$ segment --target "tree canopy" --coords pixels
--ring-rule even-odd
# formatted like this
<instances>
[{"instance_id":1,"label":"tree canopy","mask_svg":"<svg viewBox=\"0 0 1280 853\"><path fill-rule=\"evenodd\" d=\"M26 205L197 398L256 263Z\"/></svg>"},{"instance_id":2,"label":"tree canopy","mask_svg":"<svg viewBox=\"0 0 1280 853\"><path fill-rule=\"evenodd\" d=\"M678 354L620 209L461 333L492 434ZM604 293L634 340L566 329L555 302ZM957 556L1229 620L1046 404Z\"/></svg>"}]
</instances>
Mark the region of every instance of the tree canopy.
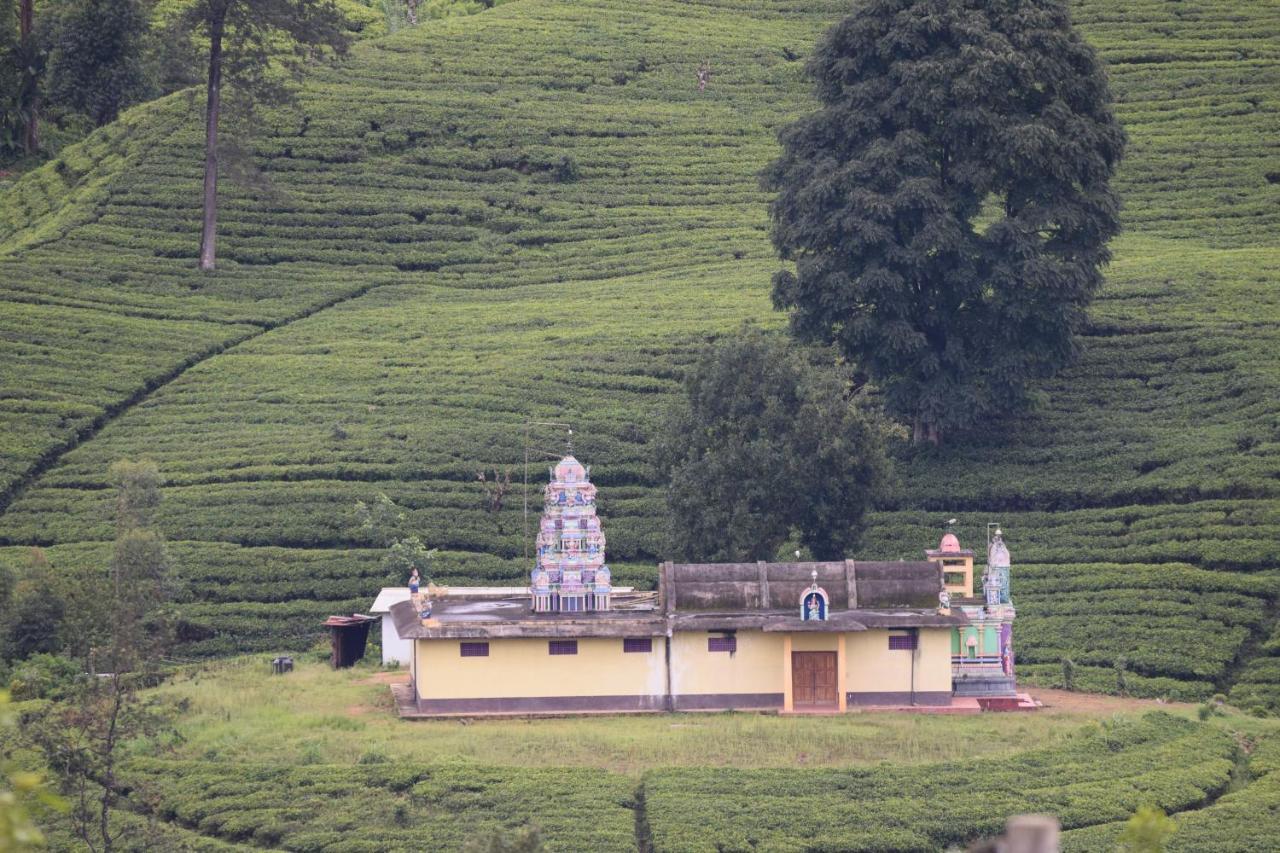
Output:
<instances>
[{"instance_id":1,"label":"tree canopy","mask_svg":"<svg viewBox=\"0 0 1280 853\"><path fill-rule=\"evenodd\" d=\"M814 366L807 352L786 340L750 330L708 348L686 380L685 394L668 411L658 462L670 478L667 500L669 534L673 551L684 559L733 561L771 559L792 534L819 559L841 559L857 543L865 513L885 490L890 479L883 423L852 394L847 376L830 362Z\"/></svg>"},{"instance_id":2,"label":"tree canopy","mask_svg":"<svg viewBox=\"0 0 1280 853\"><path fill-rule=\"evenodd\" d=\"M866 0L823 37L808 65L821 107L781 131L782 155L765 172L764 183L778 193L771 207L773 241L782 258L796 265L774 276L774 306L790 312L792 329L801 339L831 342L881 386L888 410L914 424L916 438L937 441L943 432L1025 404L1031 382L1057 372L1077 355L1077 337L1109 256L1106 242L1118 232L1118 200L1109 183L1123 152L1125 136L1112 112L1106 75L1092 48L1074 31L1062 0Z\"/></svg>"}]
</instances>

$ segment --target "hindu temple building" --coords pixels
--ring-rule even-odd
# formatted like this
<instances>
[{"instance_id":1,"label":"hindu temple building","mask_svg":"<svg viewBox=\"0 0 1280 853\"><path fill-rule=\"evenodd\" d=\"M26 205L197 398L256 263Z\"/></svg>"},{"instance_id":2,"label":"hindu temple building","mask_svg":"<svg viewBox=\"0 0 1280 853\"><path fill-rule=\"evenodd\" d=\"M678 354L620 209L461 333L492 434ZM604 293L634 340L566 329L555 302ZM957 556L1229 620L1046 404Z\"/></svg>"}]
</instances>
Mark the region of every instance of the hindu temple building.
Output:
<instances>
[{"instance_id":1,"label":"hindu temple building","mask_svg":"<svg viewBox=\"0 0 1280 853\"><path fill-rule=\"evenodd\" d=\"M992 541L981 595L975 595L973 557L950 533L920 561L757 562L697 564L666 562L659 566L656 592L615 587L605 561L605 540L589 469L570 455L551 468L528 588L440 589L390 604L387 618L409 651L411 683L394 687L401 716L712 710L742 709L830 713L862 708L892 708L975 713L986 707L1032 707L1014 693L1008 551L999 532Z\"/></svg>"}]
</instances>

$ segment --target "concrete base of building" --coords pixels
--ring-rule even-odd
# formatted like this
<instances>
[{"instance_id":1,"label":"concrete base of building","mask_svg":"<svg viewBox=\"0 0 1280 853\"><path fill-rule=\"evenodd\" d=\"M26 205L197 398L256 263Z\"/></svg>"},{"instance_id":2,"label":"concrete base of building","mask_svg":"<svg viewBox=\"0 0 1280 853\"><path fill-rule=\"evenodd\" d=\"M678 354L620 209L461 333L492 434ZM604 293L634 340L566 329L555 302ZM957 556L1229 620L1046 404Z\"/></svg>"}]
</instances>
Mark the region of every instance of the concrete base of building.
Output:
<instances>
[{"instance_id":1,"label":"concrete base of building","mask_svg":"<svg viewBox=\"0 0 1280 853\"><path fill-rule=\"evenodd\" d=\"M978 698L993 697L1006 697L1011 698L1017 695L1015 677L1000 674L979 674L956 677L953 681L953 691L955 696L970 696Z\"/></svg>"},{"instance_id":2,"label":"concrete base of building","mask_svg":"<svg viewBox=\"0 0 1280 853\"><path fill-rule=\"evenodd\" d=\"M736 711L783 713L783 694L687 694L674 697L674 708L669 708L665 696L525 697L474 699L426 700L416 698L411 684L399 683L390 685L399 716L408 719L487 717L571 716L608 714L648 714L670 712L713 712ZM847 694L849 712L895 712L941 714L976 714L986 710L1029 710L1039 706L1026 694L988 706L986 701L970 697L953 697L950 693L929 692L877 692ZM801 706L785 714L790 715L832 715L840 713L836 706Z\"/></svg>"},{"instance_id":3,"label":"concrete base of building","mask_svg":"<svg viewBox=\"0 0 1280 853\"><path fill-rule=\"evenodd\" d=\"M883 712L950 715L974 715L984 712L979 700L968 697L951 697L946 704L922 705L868 705L850 706L851 711L862 713Z\"/></svg>"},{"instance_id":4,"label":"concrete base of building","mask_svg":"<svg viewBox=\"0 0 1280 853\"><path fill-rule=\"evenodd\" d=\"M784 693L761 693L759 694L681 694L673 697L673 711L683 711L781 710L784 704Z\"/></svg>"},{"instance_id":5,"label":"concrete base of building","mask_svg":"<svg viewBox=\"0 0 1280 853\"><path fill-rule=\"evenodd\" d=\"M1011 697L1004 696L998 697L975 697L977 701L985 711L1032 711L1040 708L1042 704L1027 694L1017 694Z\"/></svg>"},{"instance_id":6,"label":"concrete base of building","mask_svg":"<svg viewBox=\"0 0 1280 853\"><path fill-rule=\"evenodd\" d=\"M859 706L885 706L900 707L923 706L949 706L953 697L951 691L876 691L874 692L850 692L846 694L846 704L851 708Z\"/></svg>"}]
</instances>

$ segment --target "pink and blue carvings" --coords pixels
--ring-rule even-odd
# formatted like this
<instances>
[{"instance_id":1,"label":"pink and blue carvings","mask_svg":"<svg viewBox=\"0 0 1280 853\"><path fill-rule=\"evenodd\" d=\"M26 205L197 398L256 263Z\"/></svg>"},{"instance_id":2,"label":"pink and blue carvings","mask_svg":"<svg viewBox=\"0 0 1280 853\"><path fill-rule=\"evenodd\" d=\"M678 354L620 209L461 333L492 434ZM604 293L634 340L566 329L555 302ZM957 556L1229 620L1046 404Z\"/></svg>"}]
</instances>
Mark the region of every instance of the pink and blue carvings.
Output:
<instances>
[{"instance_id":1,"label":"pink and blue carvings","mask_svg":"<svg viewBox=\"0 0 1280 853\"><path fill-rule=\"evenodd\" d=\"M576 612L609 610L612 587L610 571L605 564L605 539L596 510L596 486L590 482L588 469L570 454L550 470L550 480L544 492L544 511L540 521L536 552L538 560L531 574L530 592L534 612Z\"/></svg>"}]
</instances>

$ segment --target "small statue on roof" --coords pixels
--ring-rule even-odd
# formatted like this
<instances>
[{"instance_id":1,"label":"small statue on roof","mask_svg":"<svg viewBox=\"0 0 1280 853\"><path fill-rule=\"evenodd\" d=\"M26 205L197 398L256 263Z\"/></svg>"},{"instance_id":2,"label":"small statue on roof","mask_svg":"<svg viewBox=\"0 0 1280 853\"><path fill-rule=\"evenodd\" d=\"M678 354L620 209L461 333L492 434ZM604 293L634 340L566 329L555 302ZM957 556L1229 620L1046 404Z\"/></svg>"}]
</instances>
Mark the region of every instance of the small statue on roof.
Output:
<instances>
[{"instance_id":1,"label":"small statue on roof","mask_svg":"<svg viewBox=\"0 0 1280 853\"><path fill-rule=\"evenodd\" d=\"M418 569L416 567L412 569L409 579L408 585L411 596L415 596L419 593L420 585L420 577Z\"/></svg>"}]
</instances>

